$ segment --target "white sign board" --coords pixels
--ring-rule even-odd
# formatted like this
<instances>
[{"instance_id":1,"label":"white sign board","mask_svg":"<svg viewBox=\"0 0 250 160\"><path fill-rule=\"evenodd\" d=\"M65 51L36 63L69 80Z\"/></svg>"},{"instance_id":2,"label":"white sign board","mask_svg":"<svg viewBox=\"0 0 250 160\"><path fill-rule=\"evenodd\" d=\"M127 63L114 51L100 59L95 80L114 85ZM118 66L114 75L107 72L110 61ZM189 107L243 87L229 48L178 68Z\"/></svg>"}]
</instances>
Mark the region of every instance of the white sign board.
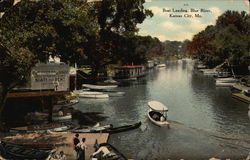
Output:
<instances>
[{"instance_id":1,"label":"white sign board","mask_svg":"<svg viewBox=\"0 0 250 160\"><path fill-rule=\"evenodd\" d=\"M69 89L69 74L70 68L68 65L64 64L50 63L52 64L37 64L36 66L32 68L31 73L31 89L34 90L41 90L52 89L56 91L68 91Z\"/></svg>"}]
</instances>

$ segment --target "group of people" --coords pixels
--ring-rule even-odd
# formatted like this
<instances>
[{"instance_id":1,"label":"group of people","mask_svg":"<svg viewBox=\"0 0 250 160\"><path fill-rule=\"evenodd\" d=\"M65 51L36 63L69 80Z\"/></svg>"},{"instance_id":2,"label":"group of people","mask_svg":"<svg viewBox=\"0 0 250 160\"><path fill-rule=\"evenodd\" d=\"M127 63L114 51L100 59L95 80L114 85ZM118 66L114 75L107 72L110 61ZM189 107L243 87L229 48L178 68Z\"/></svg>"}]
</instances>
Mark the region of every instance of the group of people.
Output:
<instances>
[{"instance_id":1,"label":"group of people","mask_svg":"<svg viewBox=\"0 0 250 160\"><path fill-rule=\"evenodd\" d=\"M157 113L154 113L152 116L153 119L157 121L162 121L160 122L166 121L166 117L162 116L164 115L159 116Z\"/></svg>"},{"instance_id":2,"label":"group of people","mask_svg":"<svg viewBox=\"0 0 250 160\"><path fill-rule=\"evenodd\" d=\"M66 157L66 156L63 151L62 152L61 150L59 154L56 154L56 150L52 150L50 155L48 156L46 160L67 160Z\"/></svg>"},{"instance_id":3,"label":"group of people","mask_svg":"<svg viewBox=\"0 0 250 160\"><path fill-rule=\"evenodd\" d=\"M76 160L85 160L85 152L87 148L87 146L85 142L86 142L86 139L84 138L82 138L80 142L79 138L79 134L75 134L75 136L73 138L73 145L76 157ZM109 150L106 146L99 146L98 142L97 141L96 139L94 146L95 150L95 152L89 157L94 158L95 156L95 159L102 159L104 157L112 156L115 154Z\"/></svg>"},{"instance_id":4,"label":"group of people","mask_svg":"<svg viewBox=\"0 0 250 160\"><path fill-rule=\"evenodd\" d=\"M84 138L82 138L80 142L79 138L79 134L75 134L75 138L74 136L73 141L74 150L76 154L76 160L85 160L85 150L87 149L87 145L85 143L86 139Z\"/></svg>"}]
</instances>

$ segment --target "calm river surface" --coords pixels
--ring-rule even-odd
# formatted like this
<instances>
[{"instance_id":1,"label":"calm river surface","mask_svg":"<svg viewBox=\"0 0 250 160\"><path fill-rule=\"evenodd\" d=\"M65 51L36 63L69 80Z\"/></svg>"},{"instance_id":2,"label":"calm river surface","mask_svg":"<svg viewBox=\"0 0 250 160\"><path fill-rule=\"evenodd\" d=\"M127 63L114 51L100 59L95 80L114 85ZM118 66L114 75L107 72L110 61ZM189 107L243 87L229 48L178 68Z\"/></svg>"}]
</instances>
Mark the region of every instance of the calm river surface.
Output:
<instances>
[{"instance_id":1,"label":"calm river surface","mask_svg":"<svg viewBox=\"0 0 250 160\"><path fill-rule=\"evenodd\" d=\"M205 76L197 71L193 70L193 60L181 60L177 61L171 61L167 62L167 68L157 69L149 71L147 76L137 81L132 82L128 85L115 89L126 92L126 95L122 97L112 97L106 100L84 99L80 99L80 103L74 107L84 112L100 112L109 117L100 124L110 124L119 125L133 121L142 121L142 126L135 130L111 135L109 141L112 144L129 158L133 158L137 160L146 160L183 159L207 159L213 157L222 158L241 159L246 158L250 150L250 120L248 116L248 105L232 98L231 93L229 88L216 87L212 76ZM157 100L169 107L168 118L171 122L171 129L161 128L152 124L148 119L147 114L148 107L146 103L151 100Z\"/></svg>"}]
</instances>

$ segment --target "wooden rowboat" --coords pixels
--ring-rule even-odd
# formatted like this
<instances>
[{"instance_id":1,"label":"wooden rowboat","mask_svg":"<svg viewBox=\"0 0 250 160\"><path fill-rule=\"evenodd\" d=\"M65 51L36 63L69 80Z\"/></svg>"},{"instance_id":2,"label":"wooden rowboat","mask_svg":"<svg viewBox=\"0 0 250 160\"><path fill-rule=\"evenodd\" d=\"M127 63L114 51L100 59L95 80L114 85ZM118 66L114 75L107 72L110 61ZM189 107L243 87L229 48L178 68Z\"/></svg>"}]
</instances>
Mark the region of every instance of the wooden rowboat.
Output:
<instances>
[{"instance_id":1,"label":"wooden rowboat","mask_svg":"<svg viewBox=\"0 0 250 160\"><path fill-rule=\"evenodd\" d=\"M33 148L27 146L14 144L13 143L5 142L1 141L0 144L0 148L1 156L2 156L7 159L16 160L28 159L31 160L31 159L42 160L46 159L49 155L51 150L45 150L41 149Z\"/></svg>"}]
</instances>

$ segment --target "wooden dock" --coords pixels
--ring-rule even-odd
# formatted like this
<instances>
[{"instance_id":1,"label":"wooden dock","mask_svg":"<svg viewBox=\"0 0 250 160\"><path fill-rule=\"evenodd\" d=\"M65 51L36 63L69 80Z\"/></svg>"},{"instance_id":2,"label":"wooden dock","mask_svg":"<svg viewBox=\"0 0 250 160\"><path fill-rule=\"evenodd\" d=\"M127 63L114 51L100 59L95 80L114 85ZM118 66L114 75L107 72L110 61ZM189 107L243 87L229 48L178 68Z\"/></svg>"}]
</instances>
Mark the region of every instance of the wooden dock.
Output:
<instances>
[{"instance_id":1,"label":"wooden dock","mask_svg":"<svg viewBox=\"0 0 250 160\"><path fill-rule=\"evenodd\" d=\"M250 97L247 96L242 93L234 93L233 92L232 97L237 99L248 104L250 104Z\"/></svg>"},{"instance_id":2,"label":"wooden dock","mask_svg":"<svg viewBox=\"0 0 250 160\"><path fill-rule=\"evenodd\" d=\"M65 155L66 153L67 160L75 160L75 153L73 149L72 141L74 134L72 133L60 133L56 134L17 134L12 136L8 136L2 139L6 141L18 144L28 145L36 147L40 147L45 148L49 147L56 148L57 152L64 151ZM107 143L109 136L109 134L105 133L82 133L84 134L80 134L79 139L86 138L87 149L85 153L85 158L86 160L90 160L90 156L94 151L94 150L93 146L96 140L100 143Z\"/></svg>"}]
</instances>

